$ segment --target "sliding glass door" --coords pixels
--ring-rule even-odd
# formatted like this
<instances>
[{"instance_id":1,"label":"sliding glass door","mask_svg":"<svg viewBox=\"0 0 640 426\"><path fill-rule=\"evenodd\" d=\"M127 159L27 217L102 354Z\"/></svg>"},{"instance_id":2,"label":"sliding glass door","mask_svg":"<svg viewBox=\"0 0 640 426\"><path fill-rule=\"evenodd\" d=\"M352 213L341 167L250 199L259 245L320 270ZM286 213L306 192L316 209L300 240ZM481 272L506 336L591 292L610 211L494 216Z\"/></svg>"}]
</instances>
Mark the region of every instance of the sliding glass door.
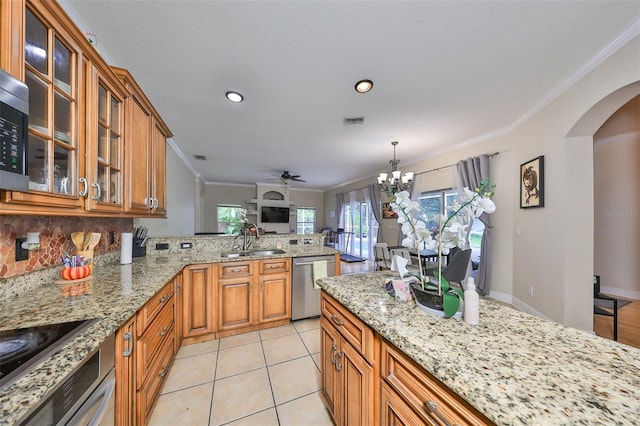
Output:
<instances>
[{"instance_id":1,"label":"sliding glass door","mask_svg":"<svg viewBox=\"0 0 640 426\"><path fill-rule=\"evenodd\" d=\"M345 226L340 249L347 253L366 259L368 259L372 256L371 249L372 245L375 241L378 229L378 224L368 206L366 202L358 202L344 205L344 224Z\"/></svg>"}]
</instances>

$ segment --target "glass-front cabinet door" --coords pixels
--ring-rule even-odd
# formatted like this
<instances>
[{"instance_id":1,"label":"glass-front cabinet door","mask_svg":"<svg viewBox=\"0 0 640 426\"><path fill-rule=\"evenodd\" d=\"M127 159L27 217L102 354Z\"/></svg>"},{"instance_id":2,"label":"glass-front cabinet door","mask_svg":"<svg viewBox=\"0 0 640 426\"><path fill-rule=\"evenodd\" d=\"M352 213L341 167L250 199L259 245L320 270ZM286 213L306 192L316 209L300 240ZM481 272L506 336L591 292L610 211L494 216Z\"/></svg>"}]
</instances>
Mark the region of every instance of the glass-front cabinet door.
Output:
<instances>
[{"instance_id":1,"label":"glass-front cabinet door","mask_svg":"<svg viewBox=\"0 0 640 426\"><path fill-rule=\"evenodd\" d=\"M28 155L29 193L12 193L11 197L12 201L71 208L83 207L78 195L78 159L82 154L79 149L78 120L78 102L80 94L80 49L63 33L47 22L45 17L39 16L27 6L25 14L25 82L29 88L29 103L30 107L28 133Z\"/></svg>"},{"instance_id":2,"label":"glass-front cabinet door","mask_svg":"<svg viewBox=\"0 0 640 426\"><path fill-rule=\"evenodd\" d=\"M88 106L87 128L87 150L86 181L81 177L81 196L84 192L84 187L88 191L86 206L87 210L116 211L122 211L123 205L123 139L124 88L120 86L119 82L107 79L98 69L93 68L87 71L91 73L91 81L87 99L92 104Z\"/></svg>"}]
</instances>

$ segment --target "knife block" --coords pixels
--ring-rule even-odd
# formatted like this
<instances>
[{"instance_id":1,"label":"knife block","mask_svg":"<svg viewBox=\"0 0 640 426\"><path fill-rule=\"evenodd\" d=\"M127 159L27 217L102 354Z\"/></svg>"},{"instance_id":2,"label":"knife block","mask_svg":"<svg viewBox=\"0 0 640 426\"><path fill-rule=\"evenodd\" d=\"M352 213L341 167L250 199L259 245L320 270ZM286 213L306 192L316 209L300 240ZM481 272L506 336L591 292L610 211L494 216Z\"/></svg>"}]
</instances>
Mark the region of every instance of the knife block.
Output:
<instances>
[{"instance_id":1,"label":"knife block","mask_svg":"<svg viewBox=\"0 0 640 426\"><path fill-rule=\"evenodd\" d=\"M145 246L141 246L141 244L143 240L138 240L134 239L132 249L132 257L141 257L146 256L146 244Z\"/></svg>"}]
</instances>

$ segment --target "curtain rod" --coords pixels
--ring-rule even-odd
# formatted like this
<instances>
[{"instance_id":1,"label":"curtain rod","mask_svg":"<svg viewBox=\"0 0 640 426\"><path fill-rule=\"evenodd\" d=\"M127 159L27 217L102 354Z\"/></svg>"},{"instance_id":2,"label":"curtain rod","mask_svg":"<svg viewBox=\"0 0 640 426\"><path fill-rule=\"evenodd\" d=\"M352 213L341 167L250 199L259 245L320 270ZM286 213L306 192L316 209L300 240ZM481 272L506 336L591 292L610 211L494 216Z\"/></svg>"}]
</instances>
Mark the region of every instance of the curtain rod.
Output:
<instances>
[{"instance_id":1,"label":"curtain rod","mask_svg":"<svg viewBox=\"0 0 640 426\"><path fill-rule=\"evenodd\" d=\"M431 172L438 171L442 169L444 169L455 166L458 164L456 163L452 163L454 164L450 164L436 168L421 172L417 173L414 173L414 176L425 174ZM500 154L499 152L495 152L491 154L484 154L491 158Z\"/></svg>"}]
</instances>

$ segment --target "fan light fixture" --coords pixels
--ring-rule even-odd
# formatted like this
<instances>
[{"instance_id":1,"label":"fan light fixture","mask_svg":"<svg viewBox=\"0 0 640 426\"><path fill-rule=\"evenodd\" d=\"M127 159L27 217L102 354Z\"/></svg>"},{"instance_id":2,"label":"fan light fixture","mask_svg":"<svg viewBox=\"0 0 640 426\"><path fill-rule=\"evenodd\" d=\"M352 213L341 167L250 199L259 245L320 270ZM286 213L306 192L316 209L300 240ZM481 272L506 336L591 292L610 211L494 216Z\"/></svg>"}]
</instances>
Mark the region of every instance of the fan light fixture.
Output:
<instances>
[{"instance_id":1,"label":"fan light fixture","mask_svg":"<svg viewBox=\"0 0 640 426\"><path fill-rule=\"evenodd\" d=\"M393 160L388 161L392 167L391 174L387 173L381 173L377 179L381 191L386 193L389 197L393 197L397 193L405 190L411 192L413 182L414 172L406 172L402 177L402 172L398 169L399 159L396 159L396 146L398 145L398 141L393 141L392 144L394 151Z\"/></svg>"},{"instance_id":2,"label":"fan light fixture","mask_svg":"<svg viewBox=\"0 0 640 426\"><path fill-rule=\"evenodd\" d=\"M225 93L228 100L235 103L239 103L243 101L243 97L240 93L232 91L229 91Z\"/></svg>"},{"instance_id":3,"label":"fan light fixture","mask_svg":"<svg viewBox=\"0 0 640 426\"><path fill-rule=\"evenodd\" d=\"M366 80L361 80L357 82L355 86L355 90L359 93L366 93L371 90L373 86L373 82L371 80L365 79Z\"/></svg>"}]
</instances>

